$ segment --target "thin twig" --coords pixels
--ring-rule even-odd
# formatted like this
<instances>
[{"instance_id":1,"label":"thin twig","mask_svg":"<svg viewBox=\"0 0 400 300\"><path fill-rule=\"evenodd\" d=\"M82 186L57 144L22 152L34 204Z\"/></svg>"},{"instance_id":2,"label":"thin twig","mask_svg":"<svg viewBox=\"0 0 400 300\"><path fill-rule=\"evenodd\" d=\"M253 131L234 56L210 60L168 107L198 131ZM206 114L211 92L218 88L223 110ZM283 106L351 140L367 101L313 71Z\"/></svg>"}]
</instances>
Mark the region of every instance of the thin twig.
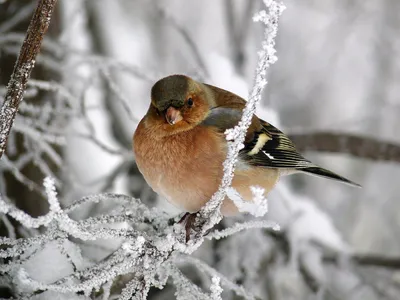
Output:
<instances>
[{"instance_id":1,"label":"thin twig","mask_svg":"<svg viewBox=\"0 0 400 300\"><path fill-rule=\"evenodd\" d=\"M36 57L40 50L42 41L50 23L52 13L56 4L57 0L39 0L37 7L31 21L16 64L7 87L7 91L4 102L0 111L0 159L4 152L7 140L10 132L20 104L23 99L24 93L29 78L34 67Z\"/></svg>"}]
</instances>

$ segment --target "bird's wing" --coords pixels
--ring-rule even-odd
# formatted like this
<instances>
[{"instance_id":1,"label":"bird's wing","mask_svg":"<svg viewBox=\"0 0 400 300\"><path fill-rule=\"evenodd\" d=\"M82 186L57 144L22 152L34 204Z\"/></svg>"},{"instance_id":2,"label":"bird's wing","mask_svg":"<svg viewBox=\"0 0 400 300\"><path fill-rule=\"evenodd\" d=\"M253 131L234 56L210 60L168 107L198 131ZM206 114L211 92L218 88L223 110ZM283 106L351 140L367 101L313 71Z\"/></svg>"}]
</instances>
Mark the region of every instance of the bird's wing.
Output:
<instances>
[{"instance_id":1,"label":"bird's wing","mask_svg":"<svg viewBox=\"0 0 400 300\"><path fill-rule=\"evenodd\" d=\"M312 167L316 166L303 157L296 149L294 145L286 135L270 124L256 117L254 117L251 125L247 133L244 145L244 149L240 150L240 158L251 165L275 168L280 168L299 169ZM241 117L242 111L235 109L219 107L211 110L207 118L203 121L202 125L207 126L213 126L222 132L237 125Z\"/></svg>"},{"instance_id":2,"label":"bird's wing","mask_svg":"<svg viewBox=\"0 0 400 300\"><path fill-rule=\"evenodd\" d=\"M240 157L251 165L273 168L297 170L306 173L338 181L356 187L361 187L360 185L327 169L318 166L303 157L296 149L293 143L286 135L270 124L260 119L262 126L262 130L256 133L253 139L245 144L245 148L241 150Z\"/></svg>"},{"instance_id":3,"label":"bird's wing","mask_svg":"<svg viewBox=\"0 0 400 300\"><path fill-rule=\"evenodd\" d=\"M249 164L255 166L260 166L274 168L280 168L299 169L313 167L316 166L304 158L296 149L294 145L286 135L270 124L254 116L251 124L247 132L244 147L240 152L240 158ZM237 125L241 118L242 114L242 110L238 108L234 108L222 106L211 109L209 114L201 125L206 126L211 126L222 132ZM237 102L233 104L236 106Z\"/></svg>"},{"instance_id":4,"label":"bird's wing","mask_svg":"<svg viewBox=\"0 0 400 300\"><path fill-rule=\"evenodd\" d=\"M272 125L260 119L261 126L261 130L255 131L252 139L246 141L244 149L241 150L240 155L241 159L242 159L251 165L275 168L296 169L300 169L312 167L316 166L306 159L299 153L290 139L283 133Z\"/></svg>"},{"instance_id":5,"label":"bird's wing","mask_svg":"<svg viewBox=\"0 0 400 300\"><path fill-rule=\"evenodd\" d=\"M262 120L254 115L251 124L248 130L244 144L244 148L240 152L240 159L250 165L271 168L297 170L314 175L320 176L346 183L355 186L359 185L341 176L326 169L319 167L303 157L296 149L292 141L283 133L272 125ZM222 132L237 125L241 118L243 109L246 105L246 101L237 95L230 92L211 85L204 84L208 90L212 95L210 105L211 109L209 114L201 125L206 126L211 126Z\"/></svg>"}]
</instances>

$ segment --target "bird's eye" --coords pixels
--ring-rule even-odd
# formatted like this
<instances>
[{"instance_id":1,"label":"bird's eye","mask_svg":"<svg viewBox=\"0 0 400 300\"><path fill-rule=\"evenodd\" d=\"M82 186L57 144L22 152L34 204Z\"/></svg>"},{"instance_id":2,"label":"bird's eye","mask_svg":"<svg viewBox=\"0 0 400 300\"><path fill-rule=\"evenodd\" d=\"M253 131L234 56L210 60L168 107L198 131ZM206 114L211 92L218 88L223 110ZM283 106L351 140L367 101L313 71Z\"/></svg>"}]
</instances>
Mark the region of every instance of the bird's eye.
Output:
<instances>
[{"instance_id":1,"label":"bird's eye","mask_svg":"<svg viewBox=\"0 0 400 300\"><path fill-rule=\"evenodd\" d=\"M193 102L194 103L192 98L188 98L187 103L187 104L189 107L193 106Z\"/></svg>"}]
</instances>

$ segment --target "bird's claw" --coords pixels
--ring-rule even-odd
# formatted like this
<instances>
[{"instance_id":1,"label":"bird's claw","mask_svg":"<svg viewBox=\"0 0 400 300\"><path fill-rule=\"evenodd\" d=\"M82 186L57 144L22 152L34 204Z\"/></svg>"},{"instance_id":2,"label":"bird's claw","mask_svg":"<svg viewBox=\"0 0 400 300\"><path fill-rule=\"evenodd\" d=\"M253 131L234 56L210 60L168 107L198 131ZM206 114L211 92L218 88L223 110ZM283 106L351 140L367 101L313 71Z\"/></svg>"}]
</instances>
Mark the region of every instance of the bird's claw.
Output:
<instances>
[{"instance_id":1,"label":"bird's claw","mask_svg":"<svg viewBox=\"0 0 400 300\"><path fill-rule=\"evenodd\" d=\"M180 224L184 224L186 234L185 238L186 244L190 239L190 234L196 218L196 213L187 213L177 222Z\"/></svg>"}]
</instances>

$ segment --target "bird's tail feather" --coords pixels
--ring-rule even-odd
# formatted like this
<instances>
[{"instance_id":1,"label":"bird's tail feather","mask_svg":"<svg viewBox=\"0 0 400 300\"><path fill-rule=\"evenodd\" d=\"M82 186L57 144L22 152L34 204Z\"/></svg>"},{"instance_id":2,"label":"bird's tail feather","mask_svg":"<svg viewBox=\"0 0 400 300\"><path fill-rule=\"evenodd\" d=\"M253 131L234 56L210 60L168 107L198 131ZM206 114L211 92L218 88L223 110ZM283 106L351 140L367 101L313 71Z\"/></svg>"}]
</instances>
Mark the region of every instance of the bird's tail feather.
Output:
<instances>
[{"instance_id":1,"label":"bird's tail feather","mask_svg":"<svg viewBox=\"0 0 400 300\"><path fill-rule=\"evenodd\" d=\"M301 171L307 173L311 175L315 175L317 176L326 178L336 180L349 185L357 187L361 187L362 186L345 178L341 176L326 169L319 167L315 166L315 167L302 168Z\"/></svg>"}]
</instances>

